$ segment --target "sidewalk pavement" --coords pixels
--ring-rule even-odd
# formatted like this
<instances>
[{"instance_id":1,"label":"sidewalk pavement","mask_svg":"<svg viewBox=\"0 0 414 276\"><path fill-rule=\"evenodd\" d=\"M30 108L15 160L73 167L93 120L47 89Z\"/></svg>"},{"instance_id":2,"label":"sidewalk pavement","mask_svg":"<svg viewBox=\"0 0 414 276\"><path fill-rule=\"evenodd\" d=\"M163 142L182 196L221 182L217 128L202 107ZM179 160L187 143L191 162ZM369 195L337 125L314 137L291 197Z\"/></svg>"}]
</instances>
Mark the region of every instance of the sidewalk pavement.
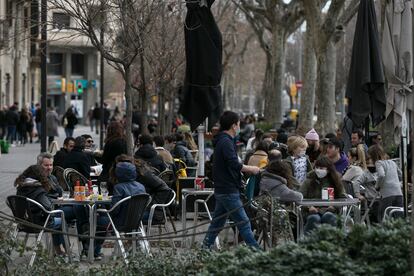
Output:
<instances>
[{"instance_id":1,"label":"sidewalk pavement","mask_svg":"<svg viewBox=\"0 0 414 276\"><path fill-rule=\"evenodd\" d=\"M40 143L36 143L30 144L30 143L23 146L10 147L10 152L7 154L2 154L0 157L0 210L9 213L10 211L5 202L7 196L16 194L16 190L13 184L18 175L23 172L24 169L31 165L36 164L36 158L40 151ZM78 126L74 132L74 137L84 134L89 134L93 137L95 144L99 146L99 135L92 133L89 126ZM63 127L59 127L59 136L57 139L59 147L62 147L65 136Z\"/></svg>"}]
</instances>

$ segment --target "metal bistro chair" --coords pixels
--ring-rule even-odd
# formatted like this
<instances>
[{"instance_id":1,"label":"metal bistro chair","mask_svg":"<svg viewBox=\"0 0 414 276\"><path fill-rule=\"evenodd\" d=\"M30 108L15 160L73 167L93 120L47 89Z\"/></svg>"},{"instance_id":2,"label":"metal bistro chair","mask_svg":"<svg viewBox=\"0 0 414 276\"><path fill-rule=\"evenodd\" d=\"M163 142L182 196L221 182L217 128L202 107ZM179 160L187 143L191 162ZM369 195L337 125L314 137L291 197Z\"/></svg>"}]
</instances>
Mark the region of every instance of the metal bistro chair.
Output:
<instances>
[{"instance_id":1,"label":"metal bistro chair","mask_svg":"<svg viewBox=\"0 0 414 276\"><path fill-rule=\"evenodd\" d=\"M70 191L71 193L73 192L71 188L68 184L65 179L64 174L65 169L59 166L54 166L53 168L52 175L53 175L57 178L58 182L58 183L64 191Z\"/></svg>"},{"instance_id":2,"label":"metal bistro chair","mask_svg":"<svg viewBox=\"0 0 414 276\"><path fill-rule=\"evenodd\" d=\"M148 220L147 225L147 233L149 237L151 234L151 227L155 225L157 225L159 229L159 234L162 234L162 230L161 227L163 224L165 232L168 233L168 230L166 226L167 220L167 213L168 213L172 227L173 227L174 233L176 233L176 228L168 209L170 205L174 202L176 197L176 193L172 190L169 190L170 196L171 199L166 203L164 204L154 204L151 206ZM164 219L165 220L161 222L159 221L154 221L154 213L156 208L161 208L163 212ZM171 238L172 249L173 248L175 248L174 240Z\"/></svg>"},{"instance_id":3,"label":"metal bistro chair","mask_svg":"<svg viewBox=\"0 0 414 276\"><path fill-rule=\"evenodd\" d=\"M79 180L81 185L83 184L83 185L88 182L88 179L76 170L71 168L68 168L64 170L63 176L65 181L70 189L71 193L73 193L73 188L75 184L76 181Z\"/></svg>"},{"instance_id":4,"label":"metal bistro chair","mask_svg":"<svg viewBox=\"0 0 414 276\"><path fill-rule=\"evenodd\" d=\"M140 245L146 254L150 254L150 249L149 245L148 240L145 239L146 235L143 225L142 220L145 211L151 201L151 196L147 194L139 194L124 198L118 202L109 210L105 209L98 209L96 213L103 213L107 214L110 222L110 226L112 226L112 230L115 234L119 248L126 264L128 264L127 255L124 245L122 241L121 236L130 235L133 237L140 235L143 239L139 240ZM122 204L127 204L126 215L124 225L116 227L110 214L117 208ZM136 251L136 241L132 241L133 255Z\"/></svg>"},{"instance_id":5,"label":"metal bistro chair","mask_svg":"<svg viewBox=\"0 0 414 276\"><path fill-rule=\"evenodd\" d=\"M19 232L26 232L25 241L25 247L30 234L38 234L36 240L32 255L29 264L30 267L33 266L35 258L37 253L37 249L40 243L45 230L44 228L47 228L49 223L55 214L60 214L62 222L62 231L67 234L67 229L63 210L55 210L49 211L44 208L41 204L36 201L26 197L17 195L13 195L8 197L6 202L15 217L17 226L13 235L13 239L16 239ZM31 224L35 224L34 217L32 211L32 209L34 206L40 209L43 213L47 214L46 220L43 225L39 225L44 229L40 229L24 224L24 222ZM71 257L69 239L68 235L64 235L65 248L69 257L70 262L71 261Z\"/></svg>"},{"instance_id":6,"label":"metal bistro chair","mask_svg":"<svg viewBox=\"0 0 414 276\"><path fill-rule=\"evenodd\" d=\"M403 216L404 212L404 208L402 207L390 206L386 208L384 212L383 221L389 220L399 216Z\"/></svg>"}]
</instances>

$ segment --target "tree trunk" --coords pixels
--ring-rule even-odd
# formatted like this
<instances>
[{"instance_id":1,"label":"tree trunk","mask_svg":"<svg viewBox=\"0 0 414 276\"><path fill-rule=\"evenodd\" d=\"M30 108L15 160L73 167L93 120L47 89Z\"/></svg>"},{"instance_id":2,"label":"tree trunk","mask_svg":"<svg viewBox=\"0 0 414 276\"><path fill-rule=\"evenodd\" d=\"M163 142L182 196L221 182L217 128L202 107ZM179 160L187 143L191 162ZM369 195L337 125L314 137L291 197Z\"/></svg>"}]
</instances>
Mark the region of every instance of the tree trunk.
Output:
<instances>
[{"instance_id":1,"label":"tree trunk","mask_svg":"<svg viewBox=\"0 0 414 276\"><path fill-rule=\"evenodd\" d=\"M313 35L310 29L307 29L305 36L304 45L304 51L303 74L303 86L301 92L300 104L299 117L299 122L297 132L298 134L303 135L309 130L313 127L314 108L315 102L315 95L316 73L316 58L314 49L313 44Z\"/></svg>"},{"instance_id":2,"label":"tree trunk","mask_svg":"<svg viewBox=\"0 0 414 276\"><path fill-rule=\"evenodd\" d=\"M175 105L175 101L176 89L174 86L169 93L168 102L169 109L168 112L168 116L166 122L166 134L170 134L171 132L173 122L175 119L174 113Z\"/></svg>"},{"instance_id":3,"label":"tree trunk","mask_svg":"<svg viewBox=\"0 0 414 276\"><path fill-rule=\"evenodd\" d=\"M158 134L161 135L165 135L165 90L165 86L162 82L160 83L159 84L159 90L160 88L158 95Z\"/></svg>"},{"instance_id":4,"label":"tree trunk","mask_svg":"<svg viewBox=\"0 0 414 276\"><path fill-rule=\"evenodd\" d=\"M139 129L140 134L147 134L148 132L148 127L147 129L148 121L147 117L148 107L148 98L146 84L145 64L144 55L144 48L140 53L140 69L141 87L141 91L140 110L141 115L140 118L141 122L140 123L140 131Z\"/></svg>"},{"instance_id":5,"label":"tree trunk","mask_svg":"<svg viewBox=\"0 0 414 276\"><path fill-rule=\"evenodd\" d=\"M124 74L125 82L125 88L126 110L126 124L125 128L126 134L127 149L128 155L133 156L133 148L132 125L132 112L133 108L132 101L132 91L133 89L131 83L131 71L130 67L125 67L125 76Z\"/></svg>"},{"instance_id":6,"label":"tree trunk","mask_svg":"<svg viewBox=\"0 0 414 276\"><path fill-rule=\"evenodd\" d=\"M318 120L315 128L316 128L319 133L324 135L331 132L335 133L335 123L336 119L335 108L335 96L336 50L335 46L332 40L330 40L325 47L317 46L316 50L317 62L317 93L318 105L317 112Z\"/></svg>"},{"instance_id":7,"label":"tree trunk","mask_svg":"<svg viewBox=\"0 0 414 276\"><path fill-rule=\"evenodd\" d=\"M267 120L266 113L267 108L266 101L270 96L272 89L271 75L272 75L271 55L267 53L266 56L266 61L265 74L262 86L261 97L256 98L256 105L260 107L259 110L263 110L263 114Z\"/></svg>"},{"instance_id":8,"label":"tree trunk","mask_svg":"<svg viewBox=\"0 0 414 276\"><path fill-rule=\"evenodd\" d=\"M286 39L285 37L286 31L281 27L275 24L272 34L272 50L271 55L266 56L272 59L267 62L267 67L270 63L270 68L267 68L265 78L266 87L265 94L265 107L264 114L266 120L279 126L282 124L283 120L282 93L284 86L285 62L286 53L285 48Z\"/></svg>"}]
</instances>

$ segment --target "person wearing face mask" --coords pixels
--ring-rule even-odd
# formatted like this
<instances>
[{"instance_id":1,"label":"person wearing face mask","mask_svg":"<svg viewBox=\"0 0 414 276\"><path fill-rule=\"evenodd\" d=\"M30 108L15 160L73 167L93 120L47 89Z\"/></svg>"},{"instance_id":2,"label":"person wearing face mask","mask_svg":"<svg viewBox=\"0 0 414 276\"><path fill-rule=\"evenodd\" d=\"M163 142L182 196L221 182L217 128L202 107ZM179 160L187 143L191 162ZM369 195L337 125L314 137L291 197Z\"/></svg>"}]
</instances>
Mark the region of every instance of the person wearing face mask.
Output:
<instances>
[{"instance_id":1,"label":"person wearing face mask","mask_svg":"<svg viewBox=\"0 0 414 276\"><path fill-rule=\"evenodd\" d=\"M313 170L312 165L309 159L306 154L306 150L308 146L306 139L301 136L292 136L288 138L287 144L289 156L284 160L289 163L292 170L292 175L295 177L299 184L302 184L306 179L307 174Z\"/></svg>"},{"instance_id":2,"label":"person wearing face mask","mask_svg":"<svg viewBox=\"0 0 414 276\"><path fill-rule=\"evenodd\" d=\"M258 248L259 246L252 231L250 221L244 209L240 197L240 190L242 186L241 172L243 172L255 175L259 173L260 169L254 166L243 165L239 160L234 139L240 131L240 122L238 114L231 111L225 111L220 118L220 133L216 135L213 142L214 148L213 169L212 167L214 186L214 194L216 202L212 220L203 242L203 247L208 249L212 247L219 232L224 226L229 215L237 226L240 234L248 246Z\"/></svg>"},{"instance_id":3,"label":"person wearing face mask","mask_svg":"<svg viewBox=\"0 0 414 276\"><path fill-rule=\"evenodd\" d=\"M315 129L311 129L307 134L306 132L305 138L308 144L308 149L307 147L306 153L309 158L310 162L313 164L318 158L322 152L319 141L319 136Z\"/></svg>"},{"instance_id":4,"label":"person wearing face mask","mask_svg":"<svg viewBox=\"0 0 414 276\"><path fill-rule=\"evenodd\" d=\"M334 188L334 199L342 198L346 198L343 186L340 179L340 176L337 172L331 160L323 155L315 161L315 167L314 171L308 174L308 177L299 190L303 195L304 199L322 199L322 189L327 188ZM313 206L308 208L305 229L305 233L308 233L320 224L331 224L332 226L336 226L336 216L337 210L331 206L327 208L318 208L318 206Z\"/></svg>"}]
</instances>

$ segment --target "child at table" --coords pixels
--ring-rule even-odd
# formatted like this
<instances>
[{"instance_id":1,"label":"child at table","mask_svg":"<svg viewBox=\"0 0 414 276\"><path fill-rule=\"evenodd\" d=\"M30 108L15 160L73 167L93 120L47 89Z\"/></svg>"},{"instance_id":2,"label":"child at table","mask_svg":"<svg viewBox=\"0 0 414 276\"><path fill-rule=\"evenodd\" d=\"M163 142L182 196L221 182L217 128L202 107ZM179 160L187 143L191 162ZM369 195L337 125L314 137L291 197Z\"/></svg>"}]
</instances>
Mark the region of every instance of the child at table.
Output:
<instances>
[{"instance_id":1,"label":"child at table","mask_svg":"<svg viewBox=\"0 0 414 276\"><path fill-rule=\"evenodd\" d=\"M334 188L334 199L342 198L346 198L343 186L340 179L340 176L337 172L332 161L323 155L315 161L315 170L309 174L305 182L301 186L300 190L303 195L304 199L315 199L320 200L322 197L322 188ZM308 210L308 214L306 218L305 233L308 233L316 227L317 225L326 223L336 227L336 214L338 210L331 206L326 208L317 208L317 206L311 206Z\"/></svg>"}]
</instances>

